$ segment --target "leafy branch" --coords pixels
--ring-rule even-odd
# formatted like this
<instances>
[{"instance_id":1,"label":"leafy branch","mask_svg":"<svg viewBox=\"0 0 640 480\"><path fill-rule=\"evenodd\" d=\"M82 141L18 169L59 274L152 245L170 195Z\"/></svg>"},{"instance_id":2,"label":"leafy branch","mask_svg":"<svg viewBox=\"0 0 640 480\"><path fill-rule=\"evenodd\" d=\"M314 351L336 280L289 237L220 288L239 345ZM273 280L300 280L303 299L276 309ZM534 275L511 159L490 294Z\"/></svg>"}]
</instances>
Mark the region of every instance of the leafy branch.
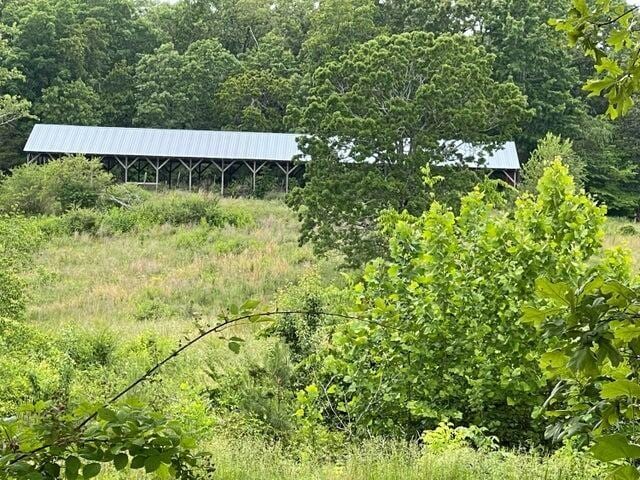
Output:
<instances>
[{"instance_id":1,"label":"leafy branch","mask_svg":"<svg viewBox=\"0 0 640 480\"><path fill-rule=\"evenodd\" d=\"M234 306L230 308L233 318L224 317L221 322L207 329L202 329L198 335L181 345L83 419L80 423L61 434L55 427L41 437L55 439L22 453L15 453L16 444L10 440L9 454L0 455L0 478L59 478L61 470L60 464L64 461L66 478L75 480L81 467L83 478L92 478L100 473L100 462L113 464L117 470L125 469L131 456L131 468L144 468L148 472L161 470L165 478L198 478L194 472L202 458L190 453L196 441L182 439L177 426L160 418L148 416L139 408L128 408L123 411L115 411L109 408L134 389L155 375L162 367L205 338L245 322L253 323L271 321L273 316L299 314L304 315L313 314L353 320L358 317L338 313L303 310L272 311L255 313L258 301L248 301L239 308ZM229 348L237 354L242 339L235 337L229 339ZM14 425L2 424L6 435L10 436ZM94 461L83 467L78 456ZM133 438L127 438L123 431L128 431ZM103 449L104 442L112 448ZM80 434L88 430L89 436ZM140 445L140 439L144 439L144 445ZM152 440L166 448L153 444ZM210 464L205 468L212 472ZM148 430L141 428L146 425Z\"/></svg>"}]
</instances>

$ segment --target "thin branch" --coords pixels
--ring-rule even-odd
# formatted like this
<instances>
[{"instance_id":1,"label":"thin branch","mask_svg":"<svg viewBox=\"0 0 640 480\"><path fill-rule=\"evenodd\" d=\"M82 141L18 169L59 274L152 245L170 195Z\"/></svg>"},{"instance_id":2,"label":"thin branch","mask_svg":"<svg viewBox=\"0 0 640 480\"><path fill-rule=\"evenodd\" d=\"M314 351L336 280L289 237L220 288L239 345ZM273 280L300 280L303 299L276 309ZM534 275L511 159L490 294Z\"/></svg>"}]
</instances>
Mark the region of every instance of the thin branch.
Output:
<instances>
[{"instance_id":1,"label":"thin branch","mask_svg":"<svg viewBox=\"0 0 640 480\"><path fill-rule=\"evenodd\" d=\"M636 6L629 9L623 13L616 17L605 22L599 23L595 23L589 22L591 23L597 27L602 27L610 25L617 22L618 21L624 17L634 12L640 8L640 6Z\"/></svg>"},{"instance_id":2,"label":"thin branch","mask_svg":"<svg viewBox=\"0 0 640 480\"><path fill-rule=\"evenodd\" d=\"M86 425L97 417L100 410L113 404L139 385L144 382L152 376L166 364L178 356L186 350L203 339L214 333L218 333L233 325L235 325L243 321L258 317L267 317L277 315L310 314L314 314L346 319L355 320L359 319L358 317L342 314L317 311L292 310L290 311L275 311L249 314L226 320L211 328L202 332L191 340L174 351L110 399L105 402L102 406L87 417L74 429L74 432L80 432ZM56 441L31 450L20 455L11 461L10 466L30 456L47 449L56 445Z\"/></svg>"}]
</instances>

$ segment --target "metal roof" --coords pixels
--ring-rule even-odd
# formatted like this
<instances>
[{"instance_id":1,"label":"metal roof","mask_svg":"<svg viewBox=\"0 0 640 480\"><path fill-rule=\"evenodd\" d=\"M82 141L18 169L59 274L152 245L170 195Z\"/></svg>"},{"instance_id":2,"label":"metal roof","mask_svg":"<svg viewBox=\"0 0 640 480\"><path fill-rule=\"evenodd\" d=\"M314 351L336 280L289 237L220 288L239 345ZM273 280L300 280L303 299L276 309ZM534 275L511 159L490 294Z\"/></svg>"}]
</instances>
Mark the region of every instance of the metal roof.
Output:
<instances>
[{"instance_id":1,"label":"metal roof","mask_svg":"<svg viewBox=\"0 0 640 480\"><path fill-rule=\"evenodd\" d=\"M24 149L28 153L82 154L100 156L130 156L172 158L181 158L277 161L286 162L301 154L297 142L300 134L249 132L181 130L58 125L36 124L33 129ZM503 147L489 155L484 155L484 162L480 167L498 170L519 170L520 166L514 142L506 142ZM466 156L479 156L480 149L463 143L458 149ZM469 167L478 167L478 163L468 162Z\"/></svg>"}]
</instances>

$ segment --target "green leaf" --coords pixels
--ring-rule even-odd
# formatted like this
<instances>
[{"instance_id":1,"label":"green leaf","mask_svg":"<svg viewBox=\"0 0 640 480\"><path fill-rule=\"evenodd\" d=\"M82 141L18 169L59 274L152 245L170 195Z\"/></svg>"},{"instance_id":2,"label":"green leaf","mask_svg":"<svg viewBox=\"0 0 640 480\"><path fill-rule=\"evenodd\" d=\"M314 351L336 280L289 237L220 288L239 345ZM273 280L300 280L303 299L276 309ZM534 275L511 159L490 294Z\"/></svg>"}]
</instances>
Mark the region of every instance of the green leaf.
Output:
<instances>
[{"instance_id":1,"label":"green leaf","mask_svg":"<svg viewBox=\"0 0 640 480\"><path fill-rule=\"evenodd\" d=\"M81 463L78 457L74 456L69 456L65 461L65 477L69 480L74 480L78 477L78 473L81 467Z\"/></svg>"},{"instance_id":2,"label":"green leaf","mask_svg":"<svg viewBox=\"0 0 640 480\"><path fill-rule=\"evenodd\" d=\"M588 348L581 348L574 353L567 365L571 370L584 373L585 374L592 377L598 375L599 371L594 353Z\"/></svg>"},{"instance_id":3,"label":"green leaf","mask_svg":"<svg viewBox=\"0 0 640 480\"><path fill-rule=\"evenodd\" d=\"M129 459L128 455L124 453L117 454L114 458L113 462L115 469L119 471L125 469L128 464Z\"/></svg>"},{"instance_id":4,"label":"green leaf","mask_svg":"<svg viewBox=\"0 0 640 480\"><path fill-rule=\"evenodd\" d=\"M550 300L558 306L571 306L570 297L571 299L569 292L570 290L568 285L564 283L553 283L545 278L541 278L536 281L536 288L541 297Z\"/></svg>"},{"instance_id":5,"label":"green leaf","mask_svg":"<svg viewBox=\"0 0 640 480\"><path fill-rule=\"evenodd\" d=\"M101 464L97 463L94 463L96 462L85 465L82 470L82 474L84 479L89 479L95 477L100 473L101 469Z\"/></svg>"},{"instance_id":6,"label":"green leaf","mask_svg":"<svg viewBox=\"0 0 640 480\"><path fill-rule=\"evenodd\" d=\"M635 466L629 465L623 465L616 468L607 476L607 480L637 480L640 478L640 474Z\"/></svg>"},{"instance_id":7,"label":"green leaf","mask_svg":"<svg viewBox=\"0 0 640 480\"><path fill-rule=\"evenodd\" d=\"M144 455L140 455L136 456L132 459L130 468L133 469L139 469L144 467L145 463L147 457Z\"/></svg>"},{"instance_id":8,"label":"green leaf","mask_svg":"<svg viewBox=\"0 0 640 480\"><path fill-rule=\"evenodd\" d=\"M596 439L594 446L590 450L591 454L598 460L606 462L609 462L620 459L635 459L640 458L640 446L629 443L627 437L621 434L615 434L611 435L605 436Z\"/></svg>"},{"instance_id":9,"label":"green leaf","mask_svg":"<svg viewBox=\"0 0 640 480\"><path fill-rule=\"evenodd\" d=\"M239 354L241 347L240 343L234 342L229 342L228 345L228 347L233 353L238 354Z\"/></svg>"},{"instance_id":10,"label":"green leaf","mask_svg":"<svg viewBox=\"0 0 640 480\"><path fill-rule=\"evenodd\" d=\"M231 304L229 308L229 312L233 315L238 315L239 311L239 309L237 305L235 304Z\"/></svg>"},{"instance_id":11,"label":"green leaf","mask_svg":"<svg viewBox=\"0 0 640 480\"><path fill-rule=\"evenodd\" d=\"M613 399L621 397L629 397L640 398L640 385L636 382L624 379L623 379L610 382L603 385L601 391L601 398L606 399Z\"/></svg>"},{"instance_id":12,"label":"green leaf","mask_svg":"<svg viewBox=\"0 0 640 480\"><path fill-rule=\"evenodd\" d=\"M115 412L114 411L107 408L102 408L98 410L98 418L109 422L113 422L118 420L118 418Z\"/></svg>"},{"instance_id":13,"label":"green leaf","mask_svg":"<svg viewBox=\"0 0 640 480\"><path fill-rule=\"evenodd\" d=\"M262 303L258 300L247 300L240 308L240 310L244 311L248 311L253 310L261 304Z\"/></svg>"},{"instance_id":14,"label":"green leaf","mask_svg":"<svg viewBox=\"0 0 640 480\"><path fill-rule=\"evenodd\" d=\"M152 455L147 458L144 464L145 472L150 473L155 472L160 466L162 462L161 463L161 459L160 455Z\"/></svg>"},{"instance_id":15,"label":"green leaf","mask_svg":"<svg viewBox=\"0 0 640 480\"><path fill-rule=\"evenodd\" d=\"M522 314L521 319L523 322L532 324L536 327L540 327L547 317L547 313L543 310L539 309L529 306L522 307Z\"/></svg>"}]
</instances>

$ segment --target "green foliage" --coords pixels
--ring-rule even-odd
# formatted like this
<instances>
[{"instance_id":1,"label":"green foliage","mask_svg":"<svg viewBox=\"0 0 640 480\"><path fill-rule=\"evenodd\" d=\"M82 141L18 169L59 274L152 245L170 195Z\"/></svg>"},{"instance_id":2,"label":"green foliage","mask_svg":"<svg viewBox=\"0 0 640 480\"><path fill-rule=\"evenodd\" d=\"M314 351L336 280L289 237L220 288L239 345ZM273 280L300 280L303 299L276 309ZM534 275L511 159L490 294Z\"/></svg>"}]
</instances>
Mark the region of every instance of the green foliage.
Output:
<instances>
[{"instance_id":1,"label":"green foliage","mask_svg":"<svg viewBox=\"0 0 640 480\"><path fill-rule=\"evenodd\" d=\"M298 210L302 225L302 241L312 241L318 253L336 249L346 254L347 263L357 265L384 252L384 244L377 230L377 218L384 209L393 208L419 214L427 208L431 199L423 183L421 170L426 165L436 165L444 160L460 161L453 144L442 143L442 138L485 144L505 140L518 131L518 124L527 114L525 98L513 83L493 81L493 57L467 37L446 35L438 37L422 31L392 36L381 36L353 49L349 54L320 68L305 80L305 105L292 111L292 116L303 128L317 135L301 140L302 151L313 160L305 168L305 186L291 197L291 205ZM340 159L348 155L354 162L345 164Z\"/></svg>"},{"instance_id":2,"label":"green foliage","mask_svg":"<svg viewBox=\"0 0 640 480\"><path fill-rule=\"evenodd\" d=\"M215 96L217 90L227 77L239 71L240 67L236 58L222 47L217 39L206 39L191 44L184 54L180 54L171 44L164 44L152 54L142 57L136 69L137 94L136 109L134 124L149 127L209 129L219 127Z\"/></svg>"},{"instance_id":3,"label":"green foliage","mask_svg":"<svg viewBox=\"0 0 640 480\"><path fill-rule=\"evenodd\" d=\"M556 160L540 179L537 197L525 195L518 199L513 214L502 211L496 191L478 188L463 198L459 216L437 203L419 218L403 213L388 213L385 223L390 240L389 261L375 260L365 268L362 282L354 287L362 319L348 322L334 334L332 345L325 353L325 381L335 385L338 414L325 413L333 423L355 418L355 430L414 436L446 419L461 425L476 424L502 440L519 444L527 438L535 440L538 427L531 419L532 410L544 399L546 382L537 366L537 354L544 349L546 343L534 335L532 328L519 322L520 308L530 299L535 278L543 274L558 280L576 280L587 270L590 259L601 250L605 210L577 191L566 167Z\"/></svg>"},{"instance_id":4,"label":"green foliage","mask_svg":"<svg viewBox=\"0 0 640 480\"><path fill-rule=\"evenodd\" d=\"M35 402L41 400L64 399L65 391L68 386L69 374L69 359L60 349L56 348L48 338L36 329L16 320L0 318L0 374L3 379L3 387L0 391L0 416L14 414L20 405L26 402Z\"/></svg>"},{"instance_id":5,"label":"green foliage","mask_svg":"<svg viewBox=\"0 0 640 480\"><path fill-rule=\"evenodd\" d=\"M28 264L31 256L42 242L43 238L38 228L26 219L18 216L8 217L0 216L0 317L15 319L22 318L25 310L25 286L23 281L19 276L18 272Z\"/></svg>"},{"instance_id":6,"label":"green foliage","mask_svg":"<svg viewBox=\"0 0 640 480\"><path fill-rule=\"evenodd\" d=\"M22 416L9 418L0 422L7 437L7 446L0 450L0 478L35 479L48 479L65 478L71 480L79 478L89 479L98 476L105 465L110 464L116 471L131 470L141 470L162 479L175 478L188 480L193 479L210 478L215 470L209 457L195 452L196 440L188 435L176 422L148 409L138 402L130 401L124 405L116 407L104 407L98 410L97 417L80 432L75 426L73 415L67 414L61 417L42 403L23 409ZM32 453L32 449L41 447L41 442L51 442L48 447ZM86 407L78 412L86 411Z\"/></svg>"},{"instance_id":7,"label":"green foliage","mask_svg":"<svg viewBox=\"0 0 640 480\"><path fill-rule=\"evenodd\" d=\"M219 415L225 430L247 435L261 435L284 441L290 441L294 426L294 397L292 391L294 371L287 347L277 342L260 358L255 360L245 357L241 367L230 368L211 363L208 368L208 373L213 383L206 391L211 405Z\"/></svg>"},{"instance_id":8,"label":"green foliage","mask_svg":"<svg viewBox=\"0 0 640 480\"><path fill-rule=\"evenodd\" d=\"M44 165L29 164L18 167L12 171L11 176L4 178L0 184L0 209L5 212L15 211L31 215L38 214L59 214L74 208L93 208L101 202L107 188L113 181L113 177L103 169L101 162L97 160L89 160L81 155L54 160Z\"/></svg>"},{"instance_id":9,"label":"green foliage","mask_svg":"<svg viewBox=\"0 0 640 480\"><path fill-rule=\"evenodd\" d=\"M593 59L596 72L583 87L592 97L602 95L607 99L609 106L607 110L608 116L614 119L629 112L634 103L633 96L640 88L640 68L637 64L637 52L640 41L640 34L637 27L639 19L637 13L638 7L621 0L599 0L595 1L579 0L572 0L570 9L565 18L552 20L550 23L566 34L570 45L579 47L585 54Z\"/></svg>"},{"instance_id":10,"label":"green foliage","mask_svg":"<svg viewBox=\"0 0 640 480\"><path fill-rule=\"evenodd\" d=\"M568 169L578 188L583 187L585 176L585 162L579 157L578 157L573 149L572 141L550 133L541 140L524 167L522 180L519 186L520 189L532 193L536 192L536 187L546 168L555 160L559 158Z\"/></svg>"},{"instance_id":11,"label":"green foliage","mask_svg":"<svg viewBox=\"0 0 640 480\"><path fill-rule=\"evenodd\" d=\"M132 209L138 220L138 225L153 225L166 224L173 225L194 224L204 220L212 226L221 226L225 223L215 196L186 194L176 192L160 196L153 197L149 200Z\"/></svg>"},{"instance_id":12,"label":"green foliage","mask_svg":"<svg viewBox=\"0 0 640 480\"><path fill-rule=\"evenodd\" d=\"M538 298L546 305L541 309L529 308L524 311L523 319L535 325L548 340L550 349L540 360L541 367L549 377L558 381L544 405L545 412L554 423L547 428L546 436L556 441L577 435L584 441L593 441L589 452L597 459L610 465L610 473L607 478L618 480L640 477L636 461L640 456L640 438L637 433L638 418L637 401L640 396L638 364L640 329L638 325L638 314L640 310L640 291L629 280L628 263L619 254L598 267L601 273L588 276L579 282L567 283L552 283L542 277L537 283ZM617 271L623 282L615 279Z\"/></svg>"},{"instance_id":13,"label":"green foliage","mask_svg":"<svg viewBox=\"0 0 640 480\"><path fill-rule=\"evenodd\" d=\"M57 124L86 125L99 125L101 121L100 98L96 92L81 80L69 82L58 81L43 91L42 96L34 107L35 112L43 122Z\"/></svg>"},{"instance_id":14,"label":"green foliage","mask_svg":"<svg viewBox=\"0 0 640 480\"><path fill-rule=\"evenodd\" d=\"M250 70L229 78L221 85L216 98L219 107L221 118L227 128L248 131L261 131L280 132L285 131L284 118L288 104L292 101L294 84L292 79L280 76L269 70Z\"/></svg>"}]
</instances>

